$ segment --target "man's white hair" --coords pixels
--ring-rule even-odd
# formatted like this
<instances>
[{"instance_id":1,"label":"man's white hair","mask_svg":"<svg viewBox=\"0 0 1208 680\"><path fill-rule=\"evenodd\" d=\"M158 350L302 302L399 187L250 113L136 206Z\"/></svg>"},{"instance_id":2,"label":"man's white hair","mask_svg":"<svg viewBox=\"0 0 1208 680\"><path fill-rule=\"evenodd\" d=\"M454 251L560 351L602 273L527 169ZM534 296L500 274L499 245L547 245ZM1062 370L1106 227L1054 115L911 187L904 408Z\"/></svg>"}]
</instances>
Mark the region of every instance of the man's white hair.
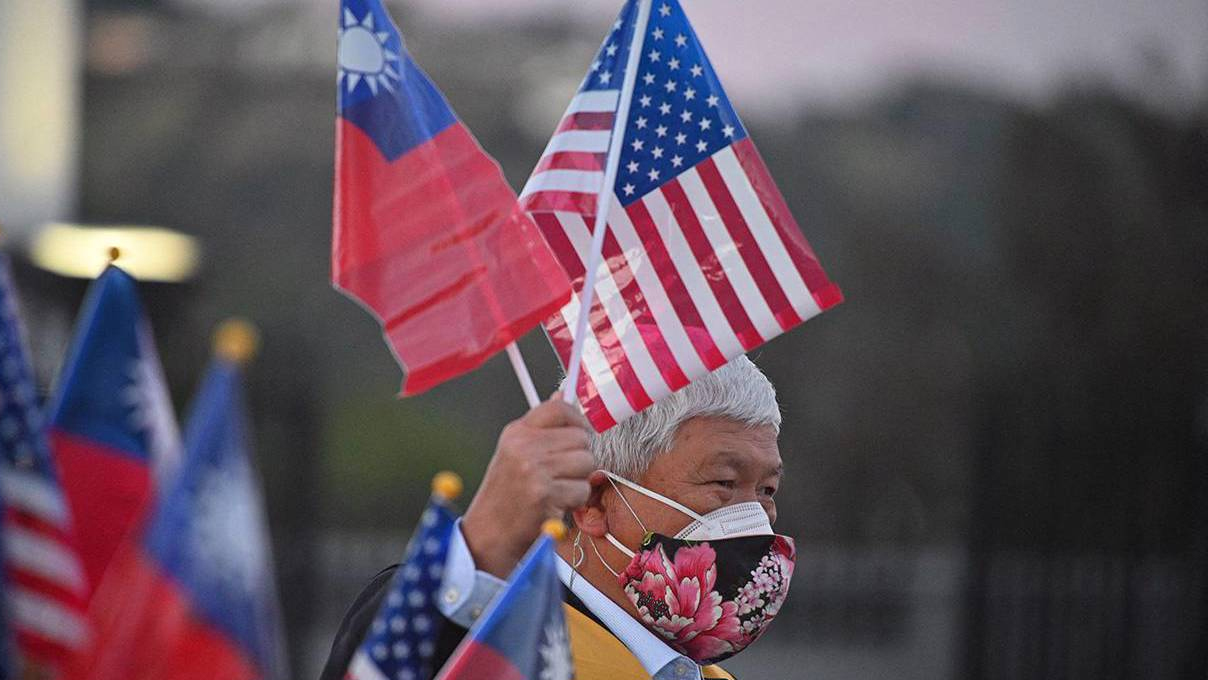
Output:
<instances>
[{"instance_id":1,"label":"man's white hair","mask_svg":"<svg viewBox=\"0 0 1208 680\"><path fill-rule=\"evenodd\" d=\"M674 443L677 432L684 422L697 417L715 417L731 419L749 426L770 426L779 434L781 415L772 383L744 354L739 356L705 376L699 377L686 386L604 432L591 437L591 450L599 467L631 479L641 476L656 456L668 451Z\"/></svg>"}]
</instances>

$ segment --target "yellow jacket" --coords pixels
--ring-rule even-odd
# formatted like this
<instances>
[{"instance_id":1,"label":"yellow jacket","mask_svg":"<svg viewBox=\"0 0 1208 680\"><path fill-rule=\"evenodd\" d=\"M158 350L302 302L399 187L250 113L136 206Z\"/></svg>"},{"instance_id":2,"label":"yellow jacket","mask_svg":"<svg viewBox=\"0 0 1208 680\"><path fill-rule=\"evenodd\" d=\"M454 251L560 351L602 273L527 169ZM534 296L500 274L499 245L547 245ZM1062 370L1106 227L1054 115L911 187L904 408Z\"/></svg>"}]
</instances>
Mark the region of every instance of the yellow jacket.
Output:
<instances>
[{"instance_id":1,"label":"yellow jacket","mask_svg":"<svg viewBox=\"0 0 1208 680\"><path fill-rule=\"evenodd\" d=\"M650 680L650 676L631 652L614 636L606 628L568 604L563 604L574 666L575 680ZM711 680L734 680L733 676L716 665L701 667L703 679Z\"/></svg>"}]
</instances>

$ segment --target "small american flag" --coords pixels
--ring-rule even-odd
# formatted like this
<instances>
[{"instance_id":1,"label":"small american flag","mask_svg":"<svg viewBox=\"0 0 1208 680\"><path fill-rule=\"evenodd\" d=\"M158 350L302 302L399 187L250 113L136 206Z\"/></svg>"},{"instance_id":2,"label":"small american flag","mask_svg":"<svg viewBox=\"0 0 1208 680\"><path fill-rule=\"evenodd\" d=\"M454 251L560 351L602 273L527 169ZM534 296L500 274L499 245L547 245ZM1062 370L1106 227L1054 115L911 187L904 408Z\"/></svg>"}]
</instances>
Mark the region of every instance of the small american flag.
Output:
<instances>
[{"instance_id":1,"label":"small american flag","mask_svg":"<svg viewBox=\"0 0 1208 680\"><path fill-rule=\"evenodd\" d=\"M56 668L87 641L89 632L84 613L87 582L73 541L69 509L60 488L45 439L35 397L34 386L15 306L7 259L0 257L0 467L0 493L6 504L3 515L4 550L3 565L8 579L11 621L19 651L27 661L48 668Z\"/></svg>"},{"instance_id":2,"label":"small american flag","mask_svg":"<svg viewBox=\"0 0 1208 680\"><path fill-rule=\"evenodd\" d=\"M349 680L422 680L432 677L436 644L443 621L436 602L437 590L440 586L457 515L446 501L434 493L406 550L406 556L393 577L388 593L375 616L365 639L354 654L345 678Z\"/></svg>"},{"instance_id":3,"label":"small american flag","mask_svg":"<svg viewBox=\"0 0 1208 680\"><path fill-rule=\"evenodd\" d=\"M596 428L601 431L714 369L839 302L842 293L828 280L728 99L678 0L630 1L624 6L520 197L570 275L578 293L584 284L598 193L604 180L605 159L617 114L628 109L620 150L620 164L607 209L607 227L600 268L592 274L597 298L589 313L592 332L585 340L578 399ZM564 366L569 361L578 309L577 296L545 325ZM630 46L640 49L629 103L622 101Z\"/></svg>"}]
</instances>

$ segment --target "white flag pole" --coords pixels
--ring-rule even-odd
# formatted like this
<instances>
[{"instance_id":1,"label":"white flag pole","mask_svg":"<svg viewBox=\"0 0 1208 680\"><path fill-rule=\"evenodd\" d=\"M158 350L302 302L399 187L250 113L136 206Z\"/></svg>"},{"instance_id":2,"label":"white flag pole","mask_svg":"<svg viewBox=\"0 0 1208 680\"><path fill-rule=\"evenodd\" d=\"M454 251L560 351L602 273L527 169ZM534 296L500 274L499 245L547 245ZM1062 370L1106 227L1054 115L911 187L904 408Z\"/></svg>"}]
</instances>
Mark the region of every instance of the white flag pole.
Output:
<instances>
[{"instance_id":1,"label":"white flag pole","mask_svg":"<svg viewBox=\"0 0 1208 680\"><path fill-rule=\"evenodd\" d=\"M530 374L518 347L516 343L512 342L506 346L506 351L514 371L523 391L530 408L536 407L540 402L539 397Z\"/></svg>"},{"instance_id":2,"label":"white flag pole","mask_svg":"<svg viewBox=\"0 0 1208 680\"><path fill-rule=\"evenodd\" d=\"M637 74L637 70L644 43L644 38L652 7L652 0L640 0L616 115L610 139L603 183L598 194L590 253L586 263L583 289L574 331L571 355L567 367L568 374L563 396L567 403L573 403L577 398L577 387L585 337L590 330L588 324L591 307L594 301L596 271L601 263L601 252L621 154L621 149Z\"/></svg>"}]
</instances>

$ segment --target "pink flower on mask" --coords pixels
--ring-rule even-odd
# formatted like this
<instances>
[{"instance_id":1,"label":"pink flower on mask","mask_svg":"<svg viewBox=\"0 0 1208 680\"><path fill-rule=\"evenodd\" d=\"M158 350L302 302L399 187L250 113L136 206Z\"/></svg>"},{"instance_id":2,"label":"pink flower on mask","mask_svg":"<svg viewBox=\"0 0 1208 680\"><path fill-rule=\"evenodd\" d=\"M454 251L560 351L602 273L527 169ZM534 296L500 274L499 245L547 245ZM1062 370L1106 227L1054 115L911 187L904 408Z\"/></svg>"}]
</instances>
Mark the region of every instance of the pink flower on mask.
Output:
<instances>
[{"instance_id":1,"label":"pink flower on mask","mask_svg":"<svg viewBox=\"0 0 1208 680\"><path fill-rule=\"evenodd\" d=\"M707 542L697 546L681 548L675 552L675 560L671 563L661 545L639 553L618 578L627 595L647 624L680 651L694 659L711 659L724 657L746 645L738 612L738 603L724 600L715 588L717 576L716 553Z\"/></svg>"}]
</instances>

